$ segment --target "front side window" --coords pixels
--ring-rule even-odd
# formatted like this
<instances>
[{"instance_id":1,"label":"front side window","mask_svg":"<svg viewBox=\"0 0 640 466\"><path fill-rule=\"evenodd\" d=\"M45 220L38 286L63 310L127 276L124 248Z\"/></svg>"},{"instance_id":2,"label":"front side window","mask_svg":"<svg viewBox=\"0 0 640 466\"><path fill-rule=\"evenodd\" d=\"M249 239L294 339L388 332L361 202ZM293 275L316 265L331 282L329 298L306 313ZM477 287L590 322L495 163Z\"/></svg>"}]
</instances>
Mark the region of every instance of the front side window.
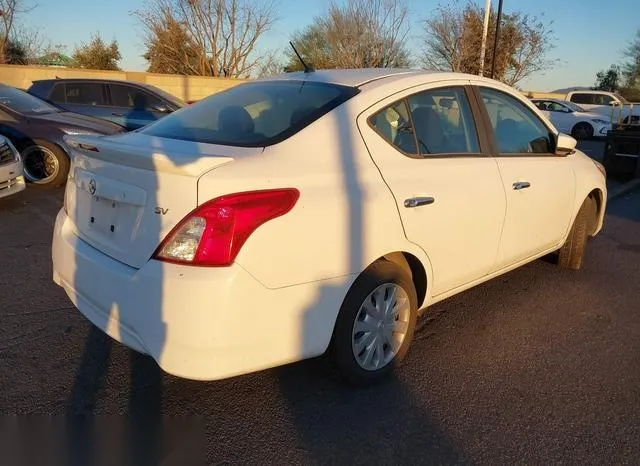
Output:
<instances>
[{"instance_id":1,"label":"front side window","mask_svg":"<svg viewBox=\"0 0 640 466\"><path fill-rule=\"evenodd\" d=\"M140 133L166 138L234 146L253 147L260 147L274 144L289 137L359 92L355 88L318 82L284 80L269 82L252 82L235 86L227 90L215 94L195 104L182 109L143 128Z\"/></svg>"},{"instance_id":2,"label":"front side window","mask_svg":"<svg viewBox=\"0 0 640 466\"><path fill-rule=\"evenodd\" d=\"M131 86L113 84L109 86L113 105L117 107L121 107L131 109L149 111L153 111L157 108L165 106L161 100L152 95L137 89Z\"/></svg>"},{"instance_id":3,"label":"front side window","mask_svg":"<svg viewBox=\"0 0 640 466\"><path fill-rule=\"evenodd\" d=\"M534 112L516 98L496 90L481 87L480 92L486 109L489 115L494 135L500 154L545 153L551 153L552 144L549 130L535 114Z\"/></svg>"}]
</instances>

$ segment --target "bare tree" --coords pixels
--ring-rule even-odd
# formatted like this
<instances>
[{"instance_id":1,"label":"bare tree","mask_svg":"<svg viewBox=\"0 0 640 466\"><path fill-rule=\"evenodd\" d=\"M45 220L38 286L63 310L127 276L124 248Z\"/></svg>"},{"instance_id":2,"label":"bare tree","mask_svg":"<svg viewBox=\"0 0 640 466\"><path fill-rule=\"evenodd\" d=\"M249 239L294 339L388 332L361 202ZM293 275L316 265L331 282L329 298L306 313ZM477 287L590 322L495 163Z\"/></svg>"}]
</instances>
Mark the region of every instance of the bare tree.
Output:
<instances>
[{"instance_id":1,"label":"bare tree","mask_svg":"<svg viewBox=\"0 0 640 466\"><path fill-rule=\"evenodd\" d=\"M259 40L263 34L269 30L275 20L275 0L149 0L142 9L134 11L142 25L150 68L156 71L166 71L178 70L182 73L207 76L221 76L246 77L260 65L261 59L255 52ZM181 36L180 42L174 39Z\"/></svg>"},{"instance_id":2,"label":"bare tree","mask_svg":"<svg viewBox=\"0 0 640 466\"><path fill-rule=\"evenodd\" d=\"M9 41L13 39L14 30L20 15L24 14L32 10L34 6L26 4L23 0L0 0L0 63L5 63L5 51Z\"/></svg>"},{"instance_id":3,"label":"bare tree","mask_svg":"<svg viewBox=\"0 0 640 466\"><path fill-rule=\"evenodd\" d=\"M424 25L422 62L426 68L475 74L479 73L479 60L482 36L484 10L474 3L469 2L462 7L458 1L451 5L438 8L431 17L425 20ZM553 40L552 23L546 23L536 18L519 12L503 15L499 40L496 56L496 78L510 85L514 85L533 74L550 68L556 62L547 58L548 53L554 47ZM493 49L496 24L496 15L491 11L487 44L488 51ZM485 59L485 70L492 67L492 54L488 53Z\"/></svg>"},{"instance_id":4,"label":"bare tree","mask_svg":"<svg viewBox=\"0 0 640 466\"><path fill-rule=\"evenodd\" d=\"M408 66L410 62L405 40L409 30L407 20L408 10L403 0L348 0L340 4L334 0L330 4L326 14L315 19L314 24L295 34L293 40L299 52L317 68L355 68ZM301 65L294 52L289 52L288 69L301 69Z\"/></svg>"}]
</instances>

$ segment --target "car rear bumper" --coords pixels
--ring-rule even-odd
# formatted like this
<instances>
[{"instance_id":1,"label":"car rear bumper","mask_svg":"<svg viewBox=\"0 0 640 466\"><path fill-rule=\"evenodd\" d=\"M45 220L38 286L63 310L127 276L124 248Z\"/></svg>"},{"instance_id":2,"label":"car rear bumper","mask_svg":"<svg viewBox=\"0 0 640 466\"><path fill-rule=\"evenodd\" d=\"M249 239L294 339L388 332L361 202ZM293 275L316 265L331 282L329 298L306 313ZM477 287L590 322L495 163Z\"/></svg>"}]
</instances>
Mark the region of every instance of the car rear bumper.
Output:
<instances>
[{"instance_id":1,"label":"car rear bumper","mask_svg":"<svg viewBox=\"0 0 640 466\"><path fill-rule=\"evenodd\" d=\"M20 161L9 164L0 166L0 198L6 197L17 193L25 189L26 185L23 175L23 170L22 163Z\"/></svg>"},{"instance_id":2,"label":"car rear bumper","mask_svg":"<svg viewBox=\"0 0 640 466\"><path fill-rule=\"evenodd\" d=\"M304 359L322 354L328 345L337 313L351 280L326 281L269 290L238 265L221 268L188 267L151 260L140 269L131 268L102 253L77 237L65 212L61 210L56 220L52 250L53 280L63 288L79 311L94 324L116 340L135 350L152 356L164 371L180 377L201 380L214 380L247 373Z\"/></svg>"}]
</instances>

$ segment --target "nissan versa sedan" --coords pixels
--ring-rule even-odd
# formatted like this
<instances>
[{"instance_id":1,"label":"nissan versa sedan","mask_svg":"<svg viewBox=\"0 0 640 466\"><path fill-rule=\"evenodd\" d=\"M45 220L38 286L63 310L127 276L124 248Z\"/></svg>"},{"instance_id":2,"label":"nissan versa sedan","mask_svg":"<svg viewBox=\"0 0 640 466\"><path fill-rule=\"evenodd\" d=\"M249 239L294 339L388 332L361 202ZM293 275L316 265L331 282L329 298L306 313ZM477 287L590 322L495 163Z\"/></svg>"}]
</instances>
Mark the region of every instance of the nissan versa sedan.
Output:
<instances>
[{"instance_id":1,"label":"nissan versa sedan","mask_svg":"<svg viewBox=\"0 0 640 466\"><path fill-rule=\"evenodd\" d=\"M216 94L133 133L105 137L67 136L73 159L62 209L57 216L52 245L53 277L84 316L117 341L154 358L164 371L185 378L211 381L328 354L346 381L360 386L386 378L409 351L419 310L545 255L554 258L559 266L576 270L582 267L588 238L601 231L606 203L605 169L576 149L576 139L559 133L531 102L513 89L495 81L471 75L410 70L371 69L313 71L248 82Z\"/></svg>"},{"instance_id":2,"label":"nissan versa sedan","mask_svg":"<svg viewBox=\"0 0 640 466\"><path fill-rule=\"evenodd\" d=\"M70 164L68 150L63 140L64 135L98 135L113 134L124 131L123 127L103 120L66 111L16 88L0 84L0 135L8 138L20 152L24 168L24 176L29 182L48 187L62 186L66 181Z\"/></svg>"}]
</instances>

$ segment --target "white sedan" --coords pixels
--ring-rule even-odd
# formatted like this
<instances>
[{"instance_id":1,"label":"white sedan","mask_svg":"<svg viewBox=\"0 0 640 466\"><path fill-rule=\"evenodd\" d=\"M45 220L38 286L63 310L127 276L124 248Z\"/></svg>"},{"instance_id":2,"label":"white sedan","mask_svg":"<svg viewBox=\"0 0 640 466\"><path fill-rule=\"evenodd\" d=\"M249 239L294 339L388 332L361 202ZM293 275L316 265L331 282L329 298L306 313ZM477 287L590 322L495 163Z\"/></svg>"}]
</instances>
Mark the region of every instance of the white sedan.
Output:
<instances>
[{"instance_id":1,"label":"white sedan","mask_svg":"<svg viewBox=\"0 0 640 466\"><path fill-rule=\"evenodd\" d=\"M571 134L575 139L589 139L594 137L604 137L612 128L611 119L598 113L590 112L576 104L571 102L553 99L530 99L552 123L559 131L567 134Z\"/></svg>"},{"instance_id":2,"label":"white sedan","mask_svg":"<svg viewBox=\"0 0 640 466\"><path fill-rule=\"evenodd\" d=\"M313 71L248 82L211 96L136 132L107 137L69 136L66 141L73 149L73 163L53 237L53 278L88 319L114 339L154 358L165 372L190 379L215 380L260 370L328 353L346 381L366 385L387 376L404 357L413 338L418 312L441 300L553 252L560 267L580 269L588 237L596 235L602 227L607 196L603 167L575 149L576 140L561 133L515 89L488 79L470 75L393 69Z\"/></svg>"},{"instance_id":3,"label":"white sedan","mask_svg":"<svg viewBox=\"0 0 640 466\"><path fill-rule=\"evenodd\" d=\"M23 165L19 153L9 140L0 135L0 198L7 197L24 190L26 186L23 173Z\"/></svg>"}]
</instances>

